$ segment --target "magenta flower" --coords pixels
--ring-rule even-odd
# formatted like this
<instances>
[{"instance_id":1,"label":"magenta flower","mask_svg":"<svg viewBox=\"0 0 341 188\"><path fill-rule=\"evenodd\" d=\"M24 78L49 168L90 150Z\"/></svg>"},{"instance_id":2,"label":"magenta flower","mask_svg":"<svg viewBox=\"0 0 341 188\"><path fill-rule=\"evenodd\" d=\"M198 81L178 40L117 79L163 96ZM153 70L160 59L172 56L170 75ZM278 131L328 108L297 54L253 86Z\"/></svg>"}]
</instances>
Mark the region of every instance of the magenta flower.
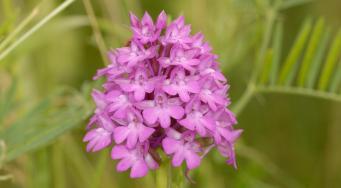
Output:
<instances>
[{"instance_id":1,"label":"magenta flower","mask_svg":"<svg viewBox=\"0 0 341 188\"><path fill-rule=\"evenodd\" d=\"M197 167L200 165L201 159L201 158L198 153L201 152L201 148L199 144L195 140L195 134L192 132L184 132L181 136L181 137L177 139L178 138L167 137L162 141L162 145L164 150L166 154L171 155L173 155L172 162L173 166L177 167L181 165L184 160L186 161L186 164L189 170Z\"/></svg>"},{"instance_id":2,"label":"magenta flower","mask_svg":"<svg viewBox=\"0 0 341 188\"><path fill-rule=\"evenodd\" d=\"M117 60L119 63L124 65L130 68L136 65L138 62L151 58L156 55L156 47L152 47L148 49L145 49L142 44L140 44L134 41L132 41L130 45L130 47L125 47L117 49Z\"/></svg>"},{"instance_id":3,"label":"magenta flower","mask_svg":"<svg viewBox=\"0 0 341 188\"><path fill-rule=\"evenodd\" d=\"M87 146L87 151L91 151L95 152L100 150L106 147L111 144L112 140L112 134L113 132L100 127L101 128L96 128L89 131L85 136L83 140L84 141L89 143Z\"/></svg>"},{"instance_id":4,"label":"magenta flower","mask_svg":"<svg viewBox=\"0 0 341 188\"><path fill-rule=\"evenodd\" d=\"M201 136L205 136L208 134L208 130L213 131L214 131L215 127L215 123L213 118L211 117L209 112L210 110L207 106L199 104L199 102L196 102L193 106L190 112L187 112L187 114L186 118L179 121L179 124L183 126L189 130L195 131Z\"/></svg>"},{"instance_id":5,"label":"magenta flower","mask_svg":"<svg viewBox=\"0 0 341 188\"><path fill-rule=\"evenodd\" d=\"M193 71L194 69L193 65L194 66L197 65L200 63L199 59L196 59L195 56L197 56L198 50L194 49L189 50L185 50L182 48L178 46L174 46L171 50L170 52L170 56L168 57L162 57L158 59L159 63L164 67L175 66L183 67L185 69L189 71Z\"/></svg>"},{"instance_id":6,"label":"magenta flower","mask_svg":"<svg viewBox=\"0 0 341 188\"><path fill-rule=\"evenodd\" d=\"M147 123L150 124L154 124L158 121L163 128L168 128L171 124L171 118L173 118L177 120L182 118L184 114L184 110L182 106L181 105L182 103L177 99L179 98L169 98L169 100L165 94L156 94L154 100L146 100L140 104L140 108L144 109L143 110L143 116Z\"/></svg>"},{"instance_id":7,"label":"magenta flower","mask_svg":"<svg viewBox=\"0 0 341 188\"><path fill-rule=\"evenodd\" d=\"M134 148L137 142L143 143L145 141L150 137L155 130L152 128L148 127L143 124L142 118L140 114L137 114L140 112L128 112L126 120L117 120L118 123L122 125L115 128L114 131L115 132L114 136L115 142L120 145L123 141L127 140L127 142L126 146L129 148Z\"/></svg>"},{"instance_id":8,"label":"magenta flower","mask_svg":"<svg viewBox=\"0 0 341 188\"><path fill-rule=\"evenodd\" d=\"M136 73L131 77L133 78L127 78L115 79L115 83L119 85L123 91L128 92L133 92L134 94L135 100L140 101L144 99L146 93L151 93L154 89L154 83L155 81L148 78L146 72L140 69L136 71Z\"/></svg>"},{"instance_id":9,"label":"magenta flower","mask_svg":"<svg viewBox=\"0 0 341 188\"><path fill-rule=\"evenodd\" d=\"M190 99L190 94L188 93L199 93L200 91L200 86L197 80L192 76L186 76L185 74L185 70L181 68L179 69L174 69L171 74L170 79L165 80L162 89L167 93L170 95L176 95L178 94L181 100L187 103Z\"/></svg>"},{"instance_id":10,"label":"magenta flower","mask_svg":"<svg viewBox=\"0 0 341 188\"><path fill-rule=\"evenodd\" d=\"M148 169L157 169L159 165L155 161L149 153L145 151L145 149L141 146L140 145L133 149L129 149L124 146L120 145L116 145L112 150L111 155L112 159L120 159L120 161L117 165L117 170L121 172L131 168L131 170L130 177L135 178L141 177L145 176L148 172Z\"/></svg>"},{"instance_id":11,"label":"magenta flower","mask_svg":"<svg viewBox=\"0 0 341 188\"><path fill-rule=\"evenodd\" d=\"M149 14L146 11L140 23L138 19L134 14L130 13L131 27L134 33L133 38L143 44L145 44L149 42L153 42L157 40L162 30L166 25L167 17L164 11L162 11L158 18L155 27L153 21Z\"/></svg>"},{"instance_id":12,"label":"magenta flower","mask_svg":"<svg viewBox=\"0 0 341 188\"><path fill-rule=\"evenodd\" d=\"M161 12L155 23L147 12L140 20L131 13L130 18L133 35L126 46L109 52L109 58L112 63L105 68L98 70L94 79L105 76L106 80L103 86L103 91L93 90L92 96L96 104L96 108L87 127L87 132L84 137L84 142L88 142L87 151L95 152L113 145L111 156L113 160L119 160L117 170L121 172L130 169L130 177L136 178L145 176L149 170L157 169L162 161L159 156L162 151L169 157L174 167L185 165L189 171L200 166L201 161L210 150L215 148L227 159L227 163L236 167L234 145L242 131L234 129L234 125L238 122L232 112L227 108L230 104L227 80L220 70L217 55L213 54L211 46L205 41L202 33L198 33L192 36L190 25L185 25L184 18L181 16L168 25L166 23L167 17L165 12Z\"/></svg>"}]
</instances>

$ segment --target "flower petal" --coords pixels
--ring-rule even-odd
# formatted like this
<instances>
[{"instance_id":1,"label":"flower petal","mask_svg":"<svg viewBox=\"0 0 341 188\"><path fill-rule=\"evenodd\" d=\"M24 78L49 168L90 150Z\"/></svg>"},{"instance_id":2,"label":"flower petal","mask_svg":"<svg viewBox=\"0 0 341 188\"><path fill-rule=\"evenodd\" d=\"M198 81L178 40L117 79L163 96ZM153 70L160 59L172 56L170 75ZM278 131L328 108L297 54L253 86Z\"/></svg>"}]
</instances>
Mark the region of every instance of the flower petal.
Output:
<instances>
[{"instance_id":1,"label":"flower petal","mask_svg":"<svg viewBox=\"0 0 341 188\"><path fill-rule=\"evenodd\" d=\"M136 162L135 163L132 167L130 174L130 177L133 178L137 178L145 176L148 172L148 168L146 164L143 160L140 160Z\"/></svg>"},{"instance_id":2,"label":"flower petal","mask_svg":"<svg viewBox=\"0 0 341 188\"><path fill-rule=\"evenodd\" d=\"M123 158L117 165L116 167L117 171L121 172L124 171L128 170L133 164L133 160L131 158L127 157L128 158Z\"/></svg>"},{"instance_id":3,"label":"flower petal","mask_svg":"<svg viewBox=\"0 0 341 188\"><path fill-rule=\"evenodd\" d=\"M175 153L173 157L172 162L173 166L177 167L181 165L185 157L183 151L179 151Z\"/></svg>"},{"instance_id":4,"label":"flower petal","mask_svg":"<svg viewBox=\"0 0 341 188\"><path fill-rule=\"evenodd\" d=\"M183 108L180 106L172 106L168 108L168 114L172 117L176 119L180 119L184 116L184 112L185 113Z\"/></svg>"},{"instance_id":5,"label":"flower petal","mask_svg":"<svg viewBox=\"0 0 341 188\"><path fill-rule=\"evenodd\" d=\"M143 117L149 125L150 124L155 124L157 120L158 116L158 109L154 108L150 108L146 109L142 112L143 116Z\"/></svg>"},{"instance_id":6,"label":"flower petal","mask_svg":"<svg viewBox=\"0 0 341 188\"><path fill-rule=\"evenodd\" d=\"M114 159L121 159L129 155L129 152L125 146L121 145L118 145L114 146L111 152L111 158Z\"/></svg>"},{"instance_id":7,"label":"flower petal","mask_svg":"<svg viewBox=\"0 0 341 188\"><path fill-rule=\"evenodd\" d=\"M176 140L171 138L166 137L166 138L163 139L162 144L164 150L166 154L170 155L171 154L176 152L178 148L179 143L180 142Z\"/></svg>"},{"instance_id":8,"label":"flower petal","mask_svg":"<svg viewBox=\"0 0 341 188\"><path fill-rule=\"evenodd\" d=\"M186 152L186 156L185 157L188 170L189 169L193 169L199 166L201 161L201 158L195 153L191 151L187 151L189 152Z\"/></svg>"},{"instance_id":9,"label":"flower petal","mask_svg":"<svg viewBox=\"0 0 341 188\"><path fill-rule=\"evenodd\" d=\"M155 130L152 128L141 125L141 126L138 133L139 135L139 140L140 142L144 142L146 140L153 134Z\"/></svg>"},{"instance_id":10,"label":"flower petal","mask_svg":"<svg viewBox=\"0 0 341 188\"><path fill-rule=\"evenodd\" d=\"M160 112L158 117L160 122L161 127L166 128L170 126L170 117L167 112Z\"/></svg>"},{"instance_id":11,"label":"flower petal","mask_svg":"<svg viewBox=\"0 0 341 188\"><path fill-rule=\"evenodd\" d=\"M125 126L118 126L120 127L116 127L114 130L114 139L117 144L118 144L122 143L126 138L127 140L128 134L129 136L130 130Z\"/></svg>"}]
</instances>

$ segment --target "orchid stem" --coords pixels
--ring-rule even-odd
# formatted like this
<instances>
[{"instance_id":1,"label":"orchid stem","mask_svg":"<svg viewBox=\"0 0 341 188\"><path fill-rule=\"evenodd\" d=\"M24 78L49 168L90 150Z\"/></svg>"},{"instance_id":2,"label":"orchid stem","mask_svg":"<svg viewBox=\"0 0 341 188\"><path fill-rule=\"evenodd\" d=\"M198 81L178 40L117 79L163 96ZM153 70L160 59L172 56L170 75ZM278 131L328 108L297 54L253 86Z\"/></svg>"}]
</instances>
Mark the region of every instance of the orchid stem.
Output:
<instances>
[{"instance_id":1,"label":"orchid stem","mask_svg":"<svg viewBox=\"0 0 341 188\"><path fill-rule=\"evenodd\" d=\"M167 176L167 188L172 188L172 183L173 179L172 174L172 167L171 162L168 163Z\"/></svg>"}]
</instances>

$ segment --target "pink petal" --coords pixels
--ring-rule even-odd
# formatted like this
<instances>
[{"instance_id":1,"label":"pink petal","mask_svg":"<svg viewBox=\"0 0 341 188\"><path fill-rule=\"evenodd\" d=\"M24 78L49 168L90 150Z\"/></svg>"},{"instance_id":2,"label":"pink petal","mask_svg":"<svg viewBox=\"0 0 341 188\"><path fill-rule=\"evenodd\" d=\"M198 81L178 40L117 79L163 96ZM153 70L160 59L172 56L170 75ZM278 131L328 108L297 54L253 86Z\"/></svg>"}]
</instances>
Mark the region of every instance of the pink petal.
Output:
<instances>
[{"instance_id":1,"label":"pink petal","mask_svg":"<svg viewBox=\"0 0 341 188\"><path fill-rule=\"evenodd\" d=\"M97 141L96 145L93 147L92 151L95 152L96 152L108 146L111 142L111 138L109 137L107 138L101 138L101 140Z\"/></svg>"},{"instance_id":2,"label":"pink petal","mask_svg":"<svg viewBox=\"0 0 341 188\"><path fill-rule=\"evenodd\" d=\"M164 91L169 94L172 95L176 95L177 93L177 92L174 87L173 85L165 85L162 87L163 91Z\"/></svg>"},{"instance_id":3,"label":"pink petal","mask_svg":"<svg viewBox=\"0 0 341 188\"><path fill-rule=\"evenodd\" d=\"M173 157L172 162L173 166L177 167L181 165L185 157L183 151L179 151L175 153Z\"/></svg>"},{"instance_id":4,"label":"pink petal","mask_svg":"<svg viewBox=\"0 0 341 188\"><path fill-rule=\"evenodd\" d=\"M131 26L136 27L138 26L139 22L138 18L132 13L131 12L129 13L130 17Z\"/></svg>"},{"instance_id":5,"label":"pink petal","mask_svg":"<svg viewBox=\"0 0 341 188\"><path fill-rule=\"evenodd\" d=\"M186 162L188 169L193 169L199 166L200 165L201 159L197 154L191 151L189 151L186 153L185 160L186 158Z\"/></svg>"},{"instance_id":6,"label":"pink petal","mask_svg":"<svg viewBox=\"0 0 341 188\"><path fill-rule=\"evenodd\" d=\"M148 168L146 164L143 160L140 160L136 162L135 163L132 167L130 174L130 177L133 178L137 178L145 176L148 172Z\"/></svg>"},{"instance_id":7,"label":"pink petal","mask_svg":"<svg viewBox=\"0 0 341 188\"><path fill-rule=\"evenodd\" d=\"M169 113L164 112L160 112L158 118L160 122L160 125L164 128L166 128L170 126L170 122L171 120L169 115L167 114Z\"/></svg>"},{"instance_id":8,"label":"pink petal","mask_svg":"<svg viewBox=\"0 0 341 188\"><path fill-rule=\"evenodd\" d=\"M157 117L158 111L156 108L148 108L150 109L145 109L142 114L143 114L144 119L145 119L148 124L155 124L157 120L158 116Z\"/></svg>"},{"instance_id":9,"label":"pink petal","mask_svg":"<svg viewBox=\"0 0 341 188\"><path fill-rule=\"evenodd\" d=\"M136 144L138 139L138 135L137 135L138 133L134 131L132 131L127 138L127 147L130 148L134 148Z\"/></svg>"},{"instance_id":10,"label":"pink petal","mask_svg":"<svg viewBox=\"0 0 341 188\"><path fill-rule=\"evenodd\" d=\"M116 127L114 131L114 139L117 144L119 144L123 142L128 136L128 135L130 132L130 130L125 126L118 126L120 127Z\"/></svg>"},{"instance_id":11,"label":"pink petal","mask_svg":"<svg viewBox=\"0 0 341 188\"><path fill-rule=\"evenodd\" d=\"M200 88L199 84L195 81L191 81L187 83L188 90L193 93L199 93L200 92Z\"/></svg>"},{"instance_id":12,"label":"pink petal","mask_svg":"<svg viewBox=\"0 0 341 188\"><path fill-rule=\"evenodd\" d=\"M91 140L87 145L86 149L88 153L89 152L92 151L94 146L97 144L97 138L98 140L97 136L96 138Z\"/></svg>"},{"instance_id":13,"label":"pink petal","mask_svg":"<svg viewBox=\"0 0 341 188\"><path fill-rule=\"evenodd\" d=\"M159 164L154 160L152 156L148 153L145 158L145 161L148 167L148 168L153 169L157 169L159 166Z\"/></svg>"},{"instance_id":14,"label":"pink petal","mask_svg":"<svg viewBox=\"0 0 341 188\"><path fill-rule=\"evenodd\" d=\"M135 100L140 101L144 99L145 97L145 90L144 92L143 88L139 87L138 89L137 87L134 93L134 96Z\"/></svg>"},{"instance_id":15,"label":"pink petal","mask_svg":"<svg viewBox=\"0 0 341 188\"><path fill-rule=\"evenodd\" d=\"M89 130L91 131L87 132L83 139L84 142L90 141L91 140L97 136L96 129L92 129L94 130Z\"/></svg>"},{"instance_id":16,"label":"pink petal","mask_svg":"<svg viewBox=\"0 0 341 188\"><path fill-rule=\"evenodd\" d=\"M139 140L140 142L144 142L146 140L153 134L155 130L152 128L151 128L141 125L141 127L139 131Z\"/></svg>"},{"instance_id":17,"label":"pink petal","mask_svg":"<svg viewBox=\"0 0 341 188\"><path fill-rule=\"evenodd\" d=\"M185 113L183 108L180 106L171 106L173 107L169 107L168 110L168 114L172 117L176 119L180 119L184 116L184 112Z\"/></svg>"},{"instance_id":18,"label":"pink petal","mask_svg":"<svg viewBox=\"0 0 341 188\"><path fill-rule=\"evenodd\" d=\"M115 145L117 146L114 146L111 152L111 158L114 159L120 159L124 158L129 155L129 151L127 150L125 146L119 145Z\"/></svg>"},{"instance_id":19,"label":"pink petal","mask_svg":"<svg viewBox=\"0 0 341 188\"><path fill-rule=\"evenodd\" d=\"M144 88L147 93L151 93L154 89L154 82L152 81L148 81L147 83L146 81Z\"/></svg>"},{"instance_id":20,"label":"pink petal","mask_svg":"<svg viewBox=\"0 0 341 188\"><path fill-rule=\"evenodd\" d=\"M185 90L179 90L178 92L179 96L182 101L187 102L190 100L190 97L187 91Z\"/></svg>"},{"instance_id":21,"label":"pink petal","mask_svg":"<svg viewBox=\"0 0 341 188\"><path fill-rule=\"evenodd\" d=\"M196 124L196 129L199 135L202 136L206 136L207 131L206 130L205 125L201 124L197 125Z\"/></svg>"},{"instance_id":22,"label":"pink petal","mask_svg":"<svg viewBox=\"0 0 341 188\"><path fill-rule=\"evenodd\" d=\"M127 157L128 158L123 158L117 165L116 167L117 171L121 172L124 171L128 170L132 165L133 167L133 160L131 158Z\"/></svg>"},{"instance_id":23,"label":"pink petal","mask_svg":"<svg viewBox=\"0 0 341 188\"><path fill-rule=\"evenodd\" d=\"M176 147L179 145L179 141L175 140L176 139L168 138L167 137L163 139L162 144L164 150L166 154L170 155L171 154L176 152L178 148Z\"/></svg>"},{"instance_id":24,"label":"pink petal","mask_svg":"<svg viewBox=\"0 0 341 188\"><path fill-rule=\"evenodd\" d=\"M179 124L185 127L190 130L194 130L195 129L195 125L193 121L191 121L189 117L187 117L184 119L179 121Z\"/></svg>"},{"instance_id":25,"label":"pink petal","mask_svg":"<svg viewBox=\"0 0 341 188\"><path fill-rule=\"evenodd\" d=\"M165 12L163 10L159 15L157 19L156 26L158 29L161 29L165 27L166 26L167 16Z\"/></svg>"},{"instance_id":26,"label":"pink petal","mask_svg":"<svg viewBox=\"0 0 341 188\"><path fill-rule=\"evenodd\" d=\"M153 21L150 15L146 12L145 11L143 18L142 16L141 23L144 25L148 25L152 26L153 25Z\"/></svg>"}]
</instances>

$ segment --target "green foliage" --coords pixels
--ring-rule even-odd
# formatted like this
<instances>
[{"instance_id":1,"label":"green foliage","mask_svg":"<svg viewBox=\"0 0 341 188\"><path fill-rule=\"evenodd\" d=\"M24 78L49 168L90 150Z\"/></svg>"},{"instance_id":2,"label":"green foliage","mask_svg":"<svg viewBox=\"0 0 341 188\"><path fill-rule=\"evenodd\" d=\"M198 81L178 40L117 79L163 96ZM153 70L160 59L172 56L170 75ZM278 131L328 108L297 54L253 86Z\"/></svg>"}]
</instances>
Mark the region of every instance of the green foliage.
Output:
<instances>
[{"instance_id":1,"label":"green foliage","mask_svg":"<svg viewBox=\"0 0 341 188\"><path fill-rule=\"evenodd\" d=\"M267 58L264 61L263 71L258 82L256 84L257 89L262 92L275 92L292 93L323 98L337 101L341 101L341 95L338 94L339 82L339 70L335 69L338 59L340 59L341 43L340 31L336 34L335 39L331 41L326 55L325 50L328 44L329 29L325 28L324 20L321 18L316 22L312 32L310 32L312 25L311 20L306 21L302 26L298 35L296 36L296 40L284 61L279 75L277 74L278 60L269 65ZM271 49L278 49L279 39L276 33L280 33L283 31L277 30L276 31ZM321 65L324 57L326 58L325 63ZM283 53L277 50L276 50L276 53ZM271 81L266 78L271 77ZM279 54L273 54L274 57ZM273 82L278 79L277 83ZM320 73L319 70L323 70ZM308 43L308 38L310 38Z\"/></svg>"},{"instance_id":2,"label":"green foliage","mask_svg":"<svg viewBox=\"0 0 341 188\"><path fill-rule=\"evenodd\" d=\"M3 127L0 135L0 139L4 141L7 148L5 161L10 161L26 152L33 150L46 145L52 141L58 136L78 125L90 115L91 109L86 98L90 93L85 91L84 95L78 92L73 92L69 95L64 91L60 91L55 94L41 101L16 121L7 127Z\"/></svg>"},{"instance_id":3,"label":"green foliage","mask_svg":"<svg viewBox=\"0 0 341 188\"><path fill-rule=\"evenodd\" d=\"M304 171L303 165L309 165L289 162L308 148L298 148L304 138L310 136L313 126L300 117L290 121L290 113L281 107L290 100L284 95L258 97L262 93L294 94L302 96L301 101L310 96L331 102L329 108L306 109L307 102L298 107L300 113L319 116L319 131L327 137L323 149L311 149L312 155L307 155L307 160L316 156L323 156L323 161L338 161L340 148L338 144L339 118L323 121L322 114L327 111L338 115L341 98L341 30L332 25L329 16L317 19L321 12L313 12L308 6L318 6L318 3L310 0L245 0L241 1L227 0L191 0L187 1L177 0L170 2L159 0L152 3L147 0L104 0L92 1L56 0L46 1L28 0L23 3L9 0L3 0L0 4L0 187L54 187L58 188L71 187L87 188L106 187L304 187L316 187L341 185L337 163L315 164L322 167L315 172L319 178L310 178L317 181L312 183L306 178L302 178L303 174L316 177L311 171ZM189 174L197 183L192 185L183 179L183 168L170 170L166 160L159 171L150 173L147 177L139 180L130 180L127 173L116 173L115 164L110 158L110 149L96 154L87 154L81 142L87 120L94 108L90 95L92 88L98 86L99 82L88 82L94 74L97 68L103 66L106 48L122 46L130 39L128 12L132 11L140 15L146 10L152 13L154 17L163 8L173 19L182 13L193 27L193 32L202 31L213 46L215 53L219 54L221 66L231 82L232 109L238 116L239 126L246 130L243 139L236 147L240 170L234 171L225 165L224 159L214 150L198 169ZM290 145L287 138L277 143L278 132L285 134L282 127L277 127L276 123L264 130L265 119L270 119L279 112L284 119L276 119L272 121L299 122L299 132L289 132L290 139L297 139L296 143ZM272 98L274 98L276 110L268 109L263 115L261 108ZM283 141L285 145L282 152L276 153L274 149L269 152L266 148L273 143L280 148ZM256 95L259 101L265 101L261 105L251 102ZM256 109L246 116L242 111ZM294 156L285 155L290 151L296 152ZM297 22L303 23L300 29L296 27ZM326 125L334 122L335 126L330 128ZM290 35L295 35L295 40L291 41ZM264 138L267 133L272 137Z\"/></svg>"}]
</instances>

